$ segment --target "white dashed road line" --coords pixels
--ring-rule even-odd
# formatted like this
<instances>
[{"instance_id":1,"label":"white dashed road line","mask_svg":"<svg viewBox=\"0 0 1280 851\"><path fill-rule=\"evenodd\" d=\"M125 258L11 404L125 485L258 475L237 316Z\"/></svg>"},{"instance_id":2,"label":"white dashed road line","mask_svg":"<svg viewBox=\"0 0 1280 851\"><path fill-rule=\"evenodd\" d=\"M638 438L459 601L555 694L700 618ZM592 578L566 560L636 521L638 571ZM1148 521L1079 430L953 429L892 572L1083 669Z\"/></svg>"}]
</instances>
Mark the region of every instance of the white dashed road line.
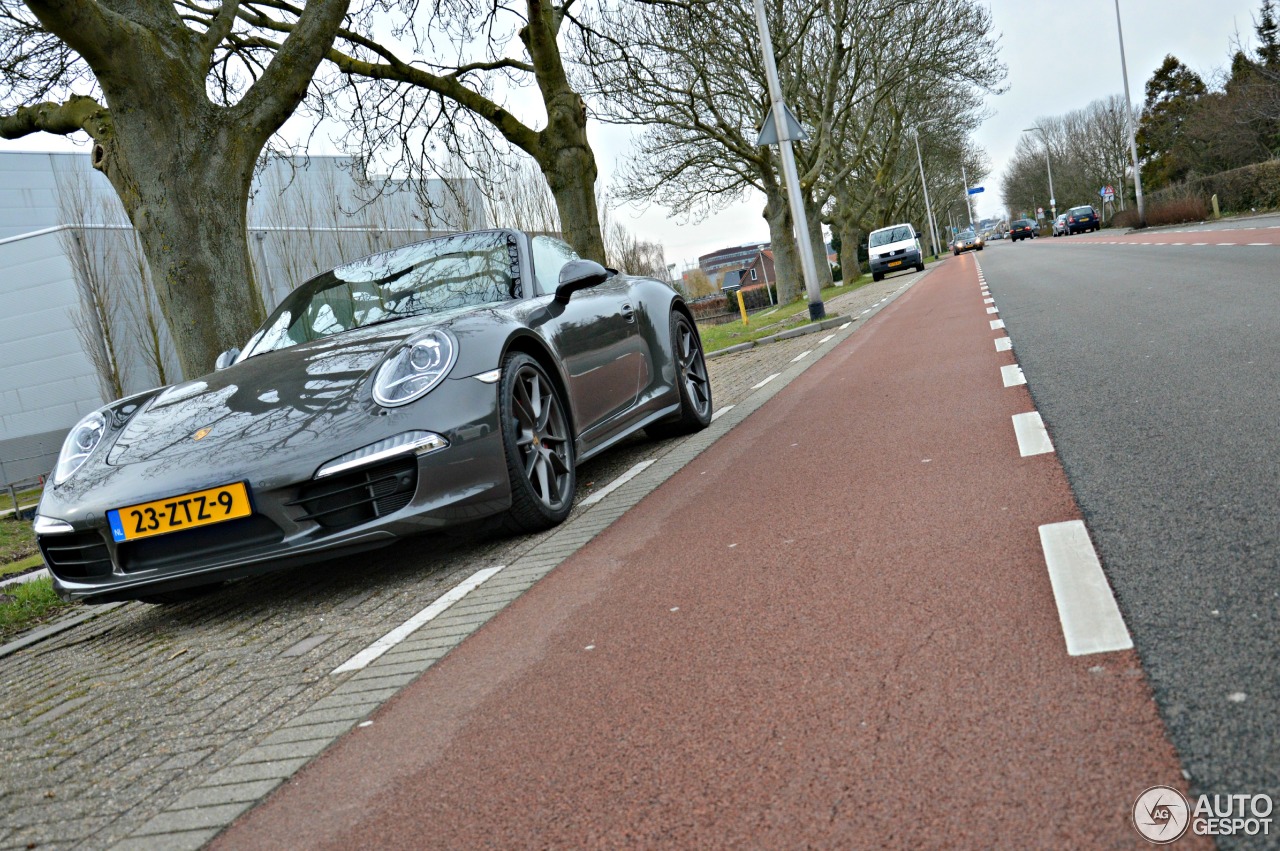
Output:
<instances>
[{"instance_id":1,"label":"white dashed road line","mask_svg":"<svg viewBox=\"0 0 1280 851\"><path fill-rule=\"evenodd\" d=\"M1083 521L1074 520L1039 526L1039 533L1069 656L1075 656L1132 649L1133 644Z\"/></svg>"},{"instance_id":2,"label":"white dashed road line","mask_svg":"<svg viewBox=\"0 0 1280 851\"><path fill-rule=\"evenodd\" d=\"M796 363L798 362L810 354L811 354L812 350L807 350L802 352L792 359L790 363Z\"/></svg>"},{"instance_id":3,"label":"white dashed road line","mask_svg":"<svg viewBox=\"0 0 1280 851\"><path fill-rule=\"evenodd\" d=\"M1000 319L990 321L990 329L995 330L1005 328L1004 320Z\"/></svg>"},{"instance_id":4,"label":"white dashed road line","mask_svg":"<svg viewBox=\"0 0 1280 851\"><path fill-rule=\"evenodd\" d=\"M984 304L994 304L994 299L992 298L984 298Z\"/></svg>"},{"instance_id":5,"label":"white dashed road line","mask_svg":"<svg viewBox=\"0 0 1280 851\"><path fill-rule=\"evenodd\" d=\"M597 503L642 472L654 463L656 459L649 459L635 465L616 479L598 491L581 501L580 505L585 508Z\"/></svg>"},{"instance_id":6,"label":"white dashed road line","mask_svg":"<svg viewBox=\"0 0 1280 851\"><path fill-rule=\"evenodd\" d=\"M1012 346L1010 337L1005 337L994 339L995 349L999 352L1011 350Z\"/></svg>"},{"instance_id":7,"label":"white dashed road line","mask_svg":"<svg viewBox=\"0 0 1280 851\"><path fill-rule=\"evenodd\" d=\"M1026 379L1019 365L1013 364L1000 367L1001 371L1004 387L1012 387L1026 384Z\"/></svg>"},{"instance_id":8,"label":"white dashed road line","mask_svg":"<svg viewBox=\"0 0 1280 851\"><path fill-rule=\"evenodd\" d=\"M716 411L712 416L711 421L713 422L721 416L726 413L734 407L734 405L728 405Z\"/></svg>"},{"instance_id":9,"label":"white dashed road line","mask_svg":"<svg viewBox=\"0 0 1280 851\"><path fill-rule=\"evenodd\" d=\"M986 308L986 314L997 314L999 311L997 307L991 306Z\"/></svg>"},{"instance_id":10,"label":"white dashed road line","mask_svg":"<svg viewBox=\"0 0 1280 851\"><path fill-rule=\"evenodd\" d=\"M363 669L393 647L402 642L414 632L446 610L488 579L503 569L505 565L479 570L447 593L332 671L332 675Z\"/></svg>"},{"instance_id":11,"label":"white dashed road line","mask_svg":"<svg viewBox=\"0 0 1280 851\"><path fill-rule=\"evenodd\" d=\"M835 335L831 334L826 336L822 338L818 341L819 344L823 344L833 339Z\"/></svg>"},{"instance_id":12,"label":"white dashed road line","mask_svg":"<svg viewBox=\"0 0 1280 851\"><path fill-rule=\"evenodd\" d=\"M779 377L780 373L776 373L770 375L750 388L753 390L758 390L773 380Z\"/></svg>"},{"instance_id":13,"label":"white dashed road line","mask_svg":"<svg viewBox=\"0 0 1280 851\"><path fill-rule=\"evenodd\" d=\"M1054 449L1040 414L1036 411L1014 415L1012 420L1021 457L1026 457L1053 452Z\"/></svg>"}]
</instances>

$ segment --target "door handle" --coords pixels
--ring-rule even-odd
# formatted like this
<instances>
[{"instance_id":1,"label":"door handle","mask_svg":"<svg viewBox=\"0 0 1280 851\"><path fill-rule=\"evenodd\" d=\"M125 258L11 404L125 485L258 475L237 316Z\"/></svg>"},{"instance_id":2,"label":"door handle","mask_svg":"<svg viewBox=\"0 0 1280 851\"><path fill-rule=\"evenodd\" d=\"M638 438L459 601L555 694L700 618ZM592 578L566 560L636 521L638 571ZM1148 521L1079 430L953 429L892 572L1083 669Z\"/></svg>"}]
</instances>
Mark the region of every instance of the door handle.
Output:
<instances>
[{"instance_id":1,"label":"door handle","mask_svg":"<svg viewBox=\"0 0 1280 851\"><path fill-rule=\"evenodd\" d=\"M627 303L624 303L621 310L622 316L627 323L634 323L635 319L635 311L631 304Z\"/></svg>"}]
</instances>

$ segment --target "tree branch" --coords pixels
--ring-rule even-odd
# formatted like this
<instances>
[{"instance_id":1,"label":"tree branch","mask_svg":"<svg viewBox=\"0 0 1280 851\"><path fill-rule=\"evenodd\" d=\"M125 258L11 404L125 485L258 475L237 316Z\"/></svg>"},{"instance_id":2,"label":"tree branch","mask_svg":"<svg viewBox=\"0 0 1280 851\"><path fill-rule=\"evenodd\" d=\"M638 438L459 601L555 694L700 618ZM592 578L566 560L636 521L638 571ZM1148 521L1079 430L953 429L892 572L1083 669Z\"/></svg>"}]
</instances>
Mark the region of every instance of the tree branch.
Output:
<instances>
[{"instance_id":1,"label":"tree branch","mask_svg":"<svg viewBox=\"0 0 1280 851\"><path fill-rule=\"evenodd\" d=\"M17 139L38 132L45 132L56 135L70 135L83 130L98 142L111 134L111 119L108 111L93 98L86 96L74 96L63 103L44 102L31 106L19 107L12 115L0 116L0 138Z\"/></svg>"}]
</instances>

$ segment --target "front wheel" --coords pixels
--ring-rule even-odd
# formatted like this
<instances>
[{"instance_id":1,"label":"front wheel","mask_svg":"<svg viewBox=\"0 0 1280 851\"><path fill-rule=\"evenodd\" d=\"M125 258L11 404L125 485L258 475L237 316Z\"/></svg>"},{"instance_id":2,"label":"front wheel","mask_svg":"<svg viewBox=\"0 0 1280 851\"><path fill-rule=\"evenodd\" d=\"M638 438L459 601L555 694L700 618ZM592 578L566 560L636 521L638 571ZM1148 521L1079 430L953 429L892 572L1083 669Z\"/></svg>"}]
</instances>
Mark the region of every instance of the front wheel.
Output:
<instances>
[{"instance_id":1,"label":"front wheel","mask_svg":"<svg viewBox=\"0 0 1280 851\"><path fill-rule=\"evenodd\" d=\"M712 413L712 399L710 379L697 329L683 313L673 311L670 319L671 335L676 372L676 379L680 400L680 410L674 419L646 426L646 432L652 437L661 439L690 433L704 429L710 424Z\"/></svg>"},{"instance_id":2,"label":"front wheel","mask_svg":"<svg viewBox=\"0 0 1280 851\"><path fill-rule=\"evenodd\" d=\"M541 531L561 523L569 514L576 491L576 478L573 441L566 409L558 389L535 359L526 354L517 352L508 356L503 367L499 399L503 441L512 495L512 505L503 522L510 531L521 533Z\"/></svg>"}]
</instances>

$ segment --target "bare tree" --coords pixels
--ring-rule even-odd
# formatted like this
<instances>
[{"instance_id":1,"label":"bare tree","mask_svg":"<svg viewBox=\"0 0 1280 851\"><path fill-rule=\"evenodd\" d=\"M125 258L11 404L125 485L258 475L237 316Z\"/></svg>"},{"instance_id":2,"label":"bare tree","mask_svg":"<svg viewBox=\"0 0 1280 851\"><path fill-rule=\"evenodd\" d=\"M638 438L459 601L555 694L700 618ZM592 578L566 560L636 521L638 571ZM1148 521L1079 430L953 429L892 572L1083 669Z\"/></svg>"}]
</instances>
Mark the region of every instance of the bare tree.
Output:
<instances>
[{"instance_id":1,"label":"bare tree","mask_svg":"<svg viewBox=\"0 0 1280 851\"><path fill-rule=\"evenodd\" d=\"M263 318L263 304L252 277L245 224L248 193L258 153L303 99L315 70L347 10L348 0L315 0L298 9L272 8L276 21L288 21L292 34L271 57L227 53L227 47L250 37L239 0L216 3L105 3L89 0L5 0L0 13L0 137L12 139L39 132L63 135L87 133L94 142L93 164L109 178L142 242L155 283L158 300L174 338L183 372L190 377L208 371L220 349L245 340Z\"/></svg>"}]
</instances>

